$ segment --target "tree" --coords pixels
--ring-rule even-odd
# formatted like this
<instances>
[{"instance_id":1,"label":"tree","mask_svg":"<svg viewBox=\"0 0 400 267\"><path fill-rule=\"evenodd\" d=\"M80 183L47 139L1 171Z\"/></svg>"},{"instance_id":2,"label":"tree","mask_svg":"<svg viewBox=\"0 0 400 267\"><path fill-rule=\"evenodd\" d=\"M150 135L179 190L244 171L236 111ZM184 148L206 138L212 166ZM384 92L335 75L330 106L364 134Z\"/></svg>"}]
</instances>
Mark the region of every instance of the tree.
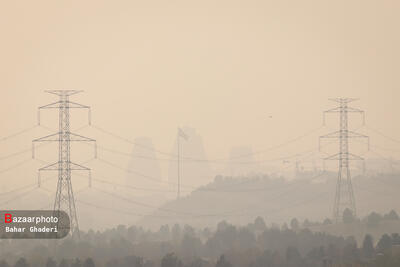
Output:
<instances>
[{"instance_id":1,"label":"tree","mask_svg":"<svg viewBox=\"0 0 400 267\"><path fill-rule=\"evenodd\" d=\"M161 267L182 267L183 265L182 263L177 257L174 253L168 253L162 258L161 263Z\"/></svg>"},{"instance_id":2,"label":"tree","mask_svg":"<svg viewBox=\"0 0 400 267\"><path fill-rule=\"evenodd\" d=\"M399 220L399 217L397 213L395 212L397 211L391 210L389 213L384 215L384 219L387 220Z\"/></svg>"},{"instance_id":3,"label":"tree","mask_svg":"<svg viewBox=\"0 0 400 267\"><path fill-rule=\"evenodd\" d=\"M273 255L271 251L269 250L265 250L263 253L263 254L256 258L256 260L252 263L251 263L250 267L269 267L273 266Z\"/></svg>"},{"instance_id":4,"label":"tree","mask_svg":"<svg viewBox=\"0 0 400 267\"><path fill-rule=\"evenodd\" d=\"M344 247L343 248L343 254L342 256L345 261L352 262L359 259L359 251L357 247L357 243L354 237L353 236L349 236L351 237L346 238Z\"/></svg>"},{"instance_id":5,"label":"tree","mask_svg":"<svg viewBox=\"0 0 400 267\"><path fill-rule=\"evenodd\" d=\"M390 236L386 234L384 234L378 242L377 247L376 245L376 250L380 252L384 252L390 249L392 244L392 241Z\"/></svg>"},{"instance_id":6,"label":"tree","mask_svg":"<svg viewBox=\"0 0 400 267\"><path fill-rule=\"evenodd\" d=\"M311 222L307 219L305 219L303 223L303 227L306 228L310 227L311 226L312 226Z\"/></svg>"},{"instance_id":7,"label":"tree","mask_svg":"<svg viewBox=\"0 0 400 267\"><path fill-rule=\"evenodd\" d=\"M221 255L216 264L216 267L232 267L232 264L226 260L224 255Z\"/></svg>"},{"instance_id":8,"label":"tree","mask_svg":"<svg viewBox=\"0 0 400 267\"><path fill-rule=\"evenodd\" d=\"M352 223L355 221L354 215L352 211L350 209L346 208L343 212L343 222L347 224Z\"/></svg>"},{"instance_id":9,"label":"tree","mask_svg":"<svg viewBox=\"0 0 400 267\"><path fill-rule=\"evenodd\" d=\"M188 235L194 237L195 235L195 230L192 226L185 224L183 230L183 236Z\"/></svg>"},{"instance_id":10,"label":"tree","mask_svg":"<svg viewBox=\"0 0 400 267\"><path fill-rule=\"evenodd\" d=\"M293 246L288 246L286 252L286 258L288 262L299 262L299 261L301 258L301 256L297 248Z\"/></svg>"},{"instance_id":11,"label":"tree","mask_svg":"<svg viewBox=\"0 0 400 267\"><path fill-rule=\"evenodd\" d=\"M120 266L120 264L118 260L116 259L112 259L108 261L107 261L105 266L108 267L116 267Z\"/></svg>"},{"instance_id":12,"label":"tree","mask_svg":"<svg viewBox=\"0 0 400 267\"><path fill-rule=\"evenodd\" d=\"M29 265L26 260L25 258L21 258L15 263L14 267L28 267Z\"/></svg>"},{"instance_id":13,"label":"tree","mask_svg":"<svg viewBox=\"0 0 400 267\"><path fill-rule=\"evenodd\" d=\"M67 260L66 259L62 259L59 264L59 267L69 267L69 264Z\"/></svg>"},{"instance_id":14,"label":"tree","mask_svg":"<svg viewBox=\"0 0 400 267\"><path fill-rule=\"evenodd\" d=\"M229 225L224 219L223 221L219 222L217 226L217 231L222 231L228 228L229 226Z\"/></svg>"},{"instance_id":15,"label":"tree","mask_svg":"<svg viewBox=\"0 0 400 267\"><path fill-rule=\"evenodd\" d=\"M200 253L202 244L200 239L191 234L188 234L186 233L183 238L181 242L182 251L182 255L186 256L185 257L185 259L195 259Z\"/></svg>"},{"instance_id":16,"label":"tree","mask_svg":"<svg viewBox=\"0 0 400 267\"><path fill-rule=\"evenodd\" d=\"M1 260L0 263L0 267L9 267L9 265L7 261L5 260Z\"/></svg>"},{"instance_id":17,"label":"tree","mask_svg":"<svg viewBox=\"0 0 400 267\"><path fill-rule=\"evenodd\" d=\"M378 225L380 222L382 218L378 213L374 212L372 212L369 216L368 214L367 221L367 225L370 226L374 227L378 226Z\"/></svg>"},{"instance_id":18,"label":"tree","mask_svg":"<svg viewBox=\"0 0 400 267\"><path fill-rule=\"evenodd\" d=\"M266 229L266 225L264 219L261 217L259 216L255 219L254 224L254 228L256 231L260 231L261 232L265 230Z\"/></svg>"},{"instance_id":19,"label":"tree","mask_svg":"<svg viewBox=\"0 0 400 267\"><path fill-rule=\"evenodd\" d=\"M82 267L82 263L79 258L74 259L76 260L71 264L71 267Z\"/></svg>"},{"instance_id":20,"label":"tree","mask_svg":"<svg viewBox=\"0 0 400 267\"><path fill-rule=\"evenodd\" d=\"M144 263L143 258L132 255L133 256L128 256L124 258L124 265L123 263L122 267L143 267L144 265Z\"/></svg>"},{"instance_id":21,"label":"tree","mask_svg":"<svg viewBox=\"0 0 400 267\"><path fill-rule=\"evenodd\" d=\"M177 241L181 239L181 229L179 224L175 224L172 228L171 233L172 235L172 239L175 241Z\"/></svg>"},{"instance_id":22,"label":"tree","mask_svg":"<svg viewBox=\"0 0 400 267\"><path fill-rule=\"evenodd\" d=\"M314 248L307 254L307 258L316 261L321 261L326 256L325 253L325 248L322 246L318 247L320 248Z\"/></svg>"},{"instance_id":23,"label":"tree","mask_svg":"<svg viewBox=\"0 0 400 267\"><path fill-rule=\"evenodd\" d=\"M400 244L400 234L396 233L393 233L391 236L392 241L392 245L394 245L399 246Z\"/></svg>"},{"instance_id":24,"label":"tree","mask_svg":"<svg viewBox=\"0 0 400 267\"><path fill-rule=\"evenodd\" d=\"M83 264L83 267L95 267L95 264L92 258L87 258Z\"/></svg>"},{"instance_id":25,"label":"tree","mask_svg":"<svg viewBox=\"0 0 400 267\"><path fill-rule=\"evenodd\" d=\"M297 231L299 228L299 223L297 219L295 218L293 218L290 223L291 228L292 230Z\"/></svg>"},{"instance_id":26,"label":"tree","mask_svg":"<svg viewBox=\"0 0 400 267\"><path fill-rule=\"evenodd\" d=\"M57 265L56 261L52 258L48 258L46 263L46 267L56 267Z\"/></svg>"},{"instance_id":27,"label":"tree","mask_svg":"<svg viewBox=\"0 0 400 267\"><path fill-rule=\"evenodd\" d=\"M160 227L159 234L161 239L164 240L168 240L170 237L170 230L169 225L163 225Z\"/></svg>"},{"instance_id":28,"label":"tree","mask_svg":"<svg viewBox=\"0 0 400 267\"><path fill-rule=\"evenodd\" d=\"M189 264L188 267L201 267L206 266L208 262L199 258L196 259Z\"/></svg>"},{"instance_id":29,"label":"tree","mask_svg":"<svg viewBox=\"0 0 400 267\"><path fill-rule=\"evenodd\" d=\"M323 221L323 225L327 225L332 224L332 221L328 218L327 218Z\"/></svg>"},{"instance_id":30,"label":"tree","mask_svg":"<svg viewBox=\"0 0 400 267\"><path fill-rule=\"evenodd\" d=\"M364 239L362 249L362 253L365 258L369 258L368 259L373 257L375 252L373 244L373 239L371 235L367 234Z\"/></svg>"}]
</instances>

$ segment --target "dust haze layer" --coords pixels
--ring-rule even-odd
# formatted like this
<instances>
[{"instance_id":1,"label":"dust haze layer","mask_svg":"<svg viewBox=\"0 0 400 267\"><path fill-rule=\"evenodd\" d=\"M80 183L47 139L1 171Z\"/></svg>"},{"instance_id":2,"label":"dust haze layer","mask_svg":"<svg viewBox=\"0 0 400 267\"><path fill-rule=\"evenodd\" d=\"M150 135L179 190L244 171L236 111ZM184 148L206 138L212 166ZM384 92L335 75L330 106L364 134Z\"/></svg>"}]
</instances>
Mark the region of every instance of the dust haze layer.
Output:
<instances>
[{"instance_id":1,"label":"dust haze layer","mask_svg":"<svg viewBox=\"0 0 400 267\"><path fill-rule=\"evenodd\" d=\"M314 135L267 153L256 154L254 158L247 157L233 171L242 175L263 172L294 179L293 172L322 169L321 157L336 150L336 145L298 164L296 157L269 163L270 159L297 154L317 147L318 136L337 128L337 117L329 117L325 128L320 128L322 111L332 107L327 99L333 97L355 97L361 99L354 105L366 111L367 124L395 139L400 140L400 129L396 121L400 108L396 101L399 97L400 37L398 33L400 4L396 1L307 1L204 1L198 3L183 1L168 3L161 1L119 1L115 3L96 1L57 3L47 1L3 3L0 13L0 43L2 103L0 111L2 137L36 124L36 108L56 100L42 91L49 89L82 89L86 92L75 96L72 100L92 106L93 125L133 140L144 135L155 150L168 153L139 154L132 143L122 142L92 127L83 128L80 133L96 138L101 146L98 156L116 166L93 160L87 164L94 170L95 185L103 190L116 190L117 186L99 185L99 178L115 184L148 189L138 193L126 189L129 196L154 208L176 196L176 160L174 156L177 126L195 130L197 143L192 151L190 142L182 147L184 157L191 157L191 151L207 163L182 161L182 179L187 191L212 181L216 174L232 174L229 157L243 152L235 152L235 148L254 152L280 144L315 129ZM43 125L28 134L1 143L1 155L8 155L31 146L31 140L57 130L57 113L46 112L42 117ZM370 138L372 145L385 148L377 155L366 151L362 144L354 147L355 153L371 158L389 159L391 172L398 168L395 160L400 155L395 143L376 134ZM23 168L0 174L7 180L2 189L6 191L28 183L36 183L36 171L44 163L38 160L27 163ZM91 161L91 147L74 145L71 153L78 163ZM47 146L36 153L39 160L52 163L57 155L55 146ZM72 128L79 129L86 124L86 115L75 111L71 114ZM30 158L29 153L1 163L1 171ZM110 148L135 157L145 157L157 159L148 166L123 155L111 152ZM74 176L76 191L87 190L87 177ZM43 190L55 191L55 180L49 175ZM143 175L129 175L123 171L136 165L135 170L152 179L143 179ZM360 128L360 118L350 117L350 129ZM149 209L137 209L138 213L149 214ZM109 200L110 209L117 205Z\"/></svg>"}]
</instances>

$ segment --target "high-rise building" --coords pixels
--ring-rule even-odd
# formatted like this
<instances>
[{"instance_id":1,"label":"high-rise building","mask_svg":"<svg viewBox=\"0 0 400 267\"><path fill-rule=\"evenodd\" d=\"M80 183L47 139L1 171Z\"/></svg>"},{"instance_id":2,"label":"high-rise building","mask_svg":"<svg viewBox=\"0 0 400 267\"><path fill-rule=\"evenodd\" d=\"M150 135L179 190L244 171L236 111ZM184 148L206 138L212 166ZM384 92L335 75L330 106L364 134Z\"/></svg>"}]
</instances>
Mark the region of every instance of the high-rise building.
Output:
<instances>
[{"instance_id":1,"label":"high-rise building","mask_svg":"<svg viewBox=\"0 0 400 267\"><path fill-rule=\"evenodd\" d=\"M131 158L127 168L126 185L143 188L150 190L138 190L137 194L143 195L147 195L152 194L158 190L151 190L153 189L157 189L162 187L161 180L162 182L161 170L159 161L157 157L153 143L151 139L147 137L140 137L135 139L135 144L132 149Z\"/></svg>"},{"instance_id":2,"label":"high-rise building","mask_svg":"<svg viewBox=\"0 0 400 267\"><path fill-rule=\"evenodd\" d=\"M180 150L179 156L180 160L179 161L180 177L181 191L187 191L196 187L209 183L214 179L214 175L206 158L202 137L198 134L194 128L184 127L180 130L187 136L187 140L180 140L179 150ZM171 154L176 155L176 157L172 157L169 164L168 175L168 180L171 185L171 187L177 190L178 186L178 139L178 135L173 144Z\"/></svg>"}]
</instances>

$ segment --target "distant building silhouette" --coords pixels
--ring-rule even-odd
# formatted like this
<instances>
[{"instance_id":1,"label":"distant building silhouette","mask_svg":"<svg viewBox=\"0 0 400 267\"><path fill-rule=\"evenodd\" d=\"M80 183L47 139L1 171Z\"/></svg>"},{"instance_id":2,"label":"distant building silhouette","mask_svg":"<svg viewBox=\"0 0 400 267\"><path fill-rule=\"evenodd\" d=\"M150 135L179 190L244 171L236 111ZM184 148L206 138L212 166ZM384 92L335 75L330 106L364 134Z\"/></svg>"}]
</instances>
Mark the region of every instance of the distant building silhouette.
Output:
<instances>
[{"instance_id":1,"label":"distant building silhouette","mask_svg":"<svg viewBox=\"0 0 400 267\"><path fill-rule=\"evenodd\" d=\"M213 173L207 161L202 138L196 131L194 128L187 127L183 127L182 131L188 136L188 140L180 140L180 150L181 164L180 168L181 172L181 191L187 191L189 188L184 186L197 187L209 183L214 179ZM177 190L177 183L178 169L177 156L169 163L168 176L168 180L173 188ZM177 155L177 140L175 137L171 154Z\"/></svg>"},{"instance_id":2,"label":"distant building silhouette","mask_svg":"<svg viewBox=\"0 0 400 267\"><path fill-rule=\"evenodd\" d=\"M128 165L128 172L126 178L126 185L131 186L149 188L160 188L160 183L156 182L162 180L161 176L161 172L160 165L155 152L153 143L151 139L147 137L140 137L135 139L135 144L132 151L131 155L132 157ZM138 191L142 195L151 193L151 191Z\"/></svg>"}]
</instances>

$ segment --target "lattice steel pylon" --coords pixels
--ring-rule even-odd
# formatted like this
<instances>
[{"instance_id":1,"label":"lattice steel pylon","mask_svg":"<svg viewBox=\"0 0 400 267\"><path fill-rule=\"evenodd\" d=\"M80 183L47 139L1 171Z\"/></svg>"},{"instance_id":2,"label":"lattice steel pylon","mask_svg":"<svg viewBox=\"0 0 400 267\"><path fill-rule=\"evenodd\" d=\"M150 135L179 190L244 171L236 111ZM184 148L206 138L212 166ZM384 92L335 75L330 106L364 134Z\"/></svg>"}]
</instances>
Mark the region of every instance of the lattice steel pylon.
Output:
<instances>
[{"instance_id":1,"label":"lattice steel pylon","mask_svg":"<svg viewBox=\"0 0 400 267\"><path fill-rule=\"evenodd\" d=\"M339 130L320 137L320 140L326 138L332 138L339 139L339 153L330 156L324 159L327 160L337 160L339 164L337 183L333 211L333 220L337 223L342 221L344 210L348 209L352 212L353 216L356 216L356 204L352 184L349 163L352 160L363 160L363 158L349 152L349 145L348 138L366 138L368 141L368 149L369 147L369 137L365 135L352 131L348 130L348 113L359 113L363 115L363 123L365 123L365 116L364 111L354 108L348 106L348 103L358 100L357 99L347 98L329 99L341 105L340 106L326 111L324 113L324 125L325 123L325 113L340 113L340 128Z\"/></svg>"},{"instance_id":2,"label":"lattice steel pylon","mask_svg":"<svg viewBox=\"0 0 400 267\"><path fill-rule=\"evenodd\" d=\"M58 142L58 161L54 163L39 169L39 187L40 185L40 171L58 171L58 179L53 211L64 211L70 216L70 232L72 236L79 236L79 228L71 179L71 171L78 170L89 171L89 186L90 184L90 169L84 166L71 162L71 152L70 141L90 142L94 142L95 146L95 155L97 154L96 143L94 139L89 138L76 134L70 132L70 109L75 108L81 108L88 109L89 118L89 124L91 123L90 114L90 107L73 102L69 100L70 96L81 92L83 91L71 90L50 90L45 92L59 96L59 101L43 106L39 107L38 112L38 123L40 126L40 109L59 109L59 132L40 138L33 140L33 149L36 142Z\"/></svg>"}]
</instances>

